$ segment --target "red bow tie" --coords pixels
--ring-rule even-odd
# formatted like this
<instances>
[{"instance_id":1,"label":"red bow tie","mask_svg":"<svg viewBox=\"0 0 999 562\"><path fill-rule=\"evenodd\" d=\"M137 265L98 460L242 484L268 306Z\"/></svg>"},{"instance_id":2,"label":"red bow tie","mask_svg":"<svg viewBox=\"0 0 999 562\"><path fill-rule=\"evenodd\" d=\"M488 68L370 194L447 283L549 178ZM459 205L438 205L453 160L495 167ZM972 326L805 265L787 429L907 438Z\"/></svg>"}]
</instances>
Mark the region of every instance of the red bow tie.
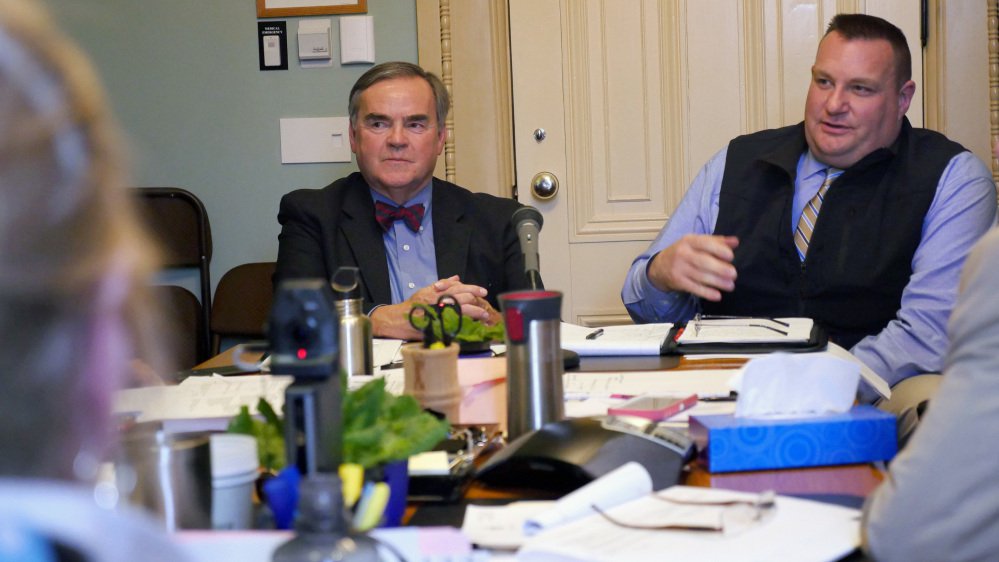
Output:
<instances>
[{"instance_id":1,"label":"red bow tie","mask_svg":"<svg viewBox=\"0 0 999 562\"><path fill-rule=\"evenodd\" d=\"M408 228L414 232L418 232L425 210L423 204L418 204L407 207L398 207L379 201L375 201L375 219L386 232L391 228L394 221L399 220L403 220Z\"/></svg>"}]
</instances>

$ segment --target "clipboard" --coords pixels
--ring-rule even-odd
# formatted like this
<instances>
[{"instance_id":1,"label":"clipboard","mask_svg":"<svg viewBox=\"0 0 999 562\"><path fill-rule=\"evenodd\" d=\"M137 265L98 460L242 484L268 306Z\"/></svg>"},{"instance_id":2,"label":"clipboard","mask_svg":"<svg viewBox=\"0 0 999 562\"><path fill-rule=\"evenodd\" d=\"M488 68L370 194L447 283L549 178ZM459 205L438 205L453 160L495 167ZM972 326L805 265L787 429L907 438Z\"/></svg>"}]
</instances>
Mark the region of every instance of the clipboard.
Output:
<instances>
[{"instance_id":1,"label":"clipboard","mask_svg":"<svg viewBox=\"0 0 999 562\"><path fill-rule=\"evenodd\" d=\"M662 355L728 354L763 354L776 351L797 352L809 352L825 350L828 345L828 333L820 325L813 323L807 340L789 341L782 341L778 339L752 342L719 340L684 343L679 342L680 337L687 328L687 324L675 325L670 331L663 343L661 351Z\"/></svg>"}]
</instances>

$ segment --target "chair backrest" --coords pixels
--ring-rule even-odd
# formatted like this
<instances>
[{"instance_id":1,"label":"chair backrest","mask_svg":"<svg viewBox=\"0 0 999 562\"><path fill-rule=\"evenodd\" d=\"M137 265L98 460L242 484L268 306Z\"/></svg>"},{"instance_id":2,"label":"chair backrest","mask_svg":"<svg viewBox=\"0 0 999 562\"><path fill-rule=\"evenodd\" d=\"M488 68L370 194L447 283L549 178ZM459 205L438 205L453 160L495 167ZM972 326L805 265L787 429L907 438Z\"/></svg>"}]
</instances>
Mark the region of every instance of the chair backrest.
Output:
<instances>
[{"instance_id":1,"label":"chair backrest","mask_svg":"<svg viewBox=\"0 0 999 562\"><path fill-rule=\"evenodd\" d=\"M153 288L163 314L162 323L166 331L166 347L171 353L170 357L176 369L188 369L202 362L199 352L199 346L206 332L201 323L202 307L196 296L184 287L173 285L160 285Z\"/></svg>"},{"instance_id":2,"label":"chair backrest","mask_svg":"<svg viewBox=\"0 0 999 562\"><path fill-rule=\"evenodd\" d=\"M239 265L226 272L219 281L213 301L211 319L212 351L213 355L219 353L223 337L246 339L264 339L266 335L266 324L269 317L273 299L273 290L272 277L276 267L276 262L259 262Z\"/></svg>"},{"instance_id":3,"label":"chair backrest","mask_svg":"<svg viewBox=\"0 0 999 562\"><path fill-rule=\"evenodd\" d=\"M197 268L200 285L200 307L197 326L198 330L196 361L192 364L178 363L178 368L188 368L209 358L211 349L209 328L211 309L211 290L210 263L212 255L212 243L210 223L205 206L194 194L184 189L171 187L134 188L137 196L140 210L148 228L164 250L164 267L170 269ZM187 339L181 336L180 340Z\"/></svg>"}]
</instances>

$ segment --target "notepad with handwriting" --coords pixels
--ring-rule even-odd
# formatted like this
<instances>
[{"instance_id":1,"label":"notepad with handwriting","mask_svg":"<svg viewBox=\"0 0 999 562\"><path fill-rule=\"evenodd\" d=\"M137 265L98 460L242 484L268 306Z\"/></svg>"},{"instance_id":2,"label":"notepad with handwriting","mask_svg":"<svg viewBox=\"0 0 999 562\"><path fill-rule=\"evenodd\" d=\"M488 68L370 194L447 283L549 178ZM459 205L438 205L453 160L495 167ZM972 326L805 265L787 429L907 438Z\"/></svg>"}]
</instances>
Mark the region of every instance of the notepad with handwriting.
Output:
<instances>
[{"instance_id":1,"label":"notepad with handwriting","mask_svg":"<svg viewBox=\"0 0 999 562\"><path fill-rule=\"evenodd\" d=\"M653 356L662 354L662 348L673 327L671 323L638 324L607 326L601 328L587 327L562 322L561 327L561 347L577 352L581 356L618 356L641 355Z\"/></svg>"}]
</instances>

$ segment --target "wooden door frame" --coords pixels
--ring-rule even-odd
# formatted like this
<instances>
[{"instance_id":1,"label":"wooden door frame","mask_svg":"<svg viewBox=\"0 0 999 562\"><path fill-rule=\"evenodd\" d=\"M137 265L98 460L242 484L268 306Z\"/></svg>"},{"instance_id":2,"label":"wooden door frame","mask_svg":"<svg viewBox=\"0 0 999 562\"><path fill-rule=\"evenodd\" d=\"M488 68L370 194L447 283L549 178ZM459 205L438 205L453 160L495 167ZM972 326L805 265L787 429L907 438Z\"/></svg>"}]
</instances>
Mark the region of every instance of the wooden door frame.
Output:
<instances>
[{"instance_id":1,"label":"wooden door frame","mask_svg":"<svg viewBox=\"0 0 999 562\"><path fill-rule=\"evenodd\" d=\"M436 175L472 190L508 197L515 196L512 98L507 0L416 0L419 59L420 66L439 75L452 96L452 110L447 121L449 136L444 148L444 158L439 160Z\"/></svg>"}]
</instances>

